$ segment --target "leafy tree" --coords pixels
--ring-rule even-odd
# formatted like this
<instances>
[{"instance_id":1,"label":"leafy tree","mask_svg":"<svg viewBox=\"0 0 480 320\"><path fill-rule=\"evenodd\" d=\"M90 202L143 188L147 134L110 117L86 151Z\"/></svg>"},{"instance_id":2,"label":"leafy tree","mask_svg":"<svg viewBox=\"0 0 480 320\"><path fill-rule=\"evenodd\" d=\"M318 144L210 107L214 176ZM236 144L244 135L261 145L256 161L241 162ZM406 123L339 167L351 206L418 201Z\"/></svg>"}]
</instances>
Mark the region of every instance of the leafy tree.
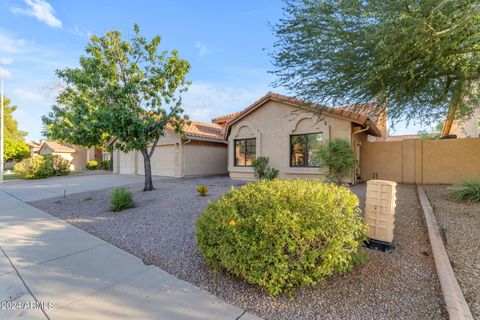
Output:
<instances>
[{"instance_id":1,"label":"leafy tree","mask_svg":"<svg viewBox=\"0 0 480 320\"><path fill-rule=\"evenodd\" d=\"M9 138L15 140L22 140L26 137L27 133L18 129L18 122L13 118L13 114L17 109L17 105L10 105L11 101L8 97L4 97L4 114L5 118L4 120L5 128L4 132L5 138Z\"/></svg>"},{"instance_id":2,"label":"leafy tree","mask_svg":"<svg viewBox=\"0 0 480 320\"><path fill-rule=\"evenodd\" d=\"M273 73L278 76L277 85L281 85L307 100L328 103L360 103L378 101L376 113L382 112L388 101L389 116L393 121L419 119L428 124L446 116L443 134L448 134L453 120L469 117L479 104L479 92L476 85L480 77L480 48L478 41L480 30L480 3L476 0L413 0L395 1L373 0L287 0L284 10L285 16L273 27L278 39L272 53L276 69Z\"/></svg>"},{"instance_id":3,"label":"leafy tree","mask_svg":"<svg viewBox=\"0 0 480 320\"><path fill-rule=\"evenodd\" d=\"M329 140L327 144L318 150L318 155L321 165L329 168L329 178L337 183L337 184L341 184L344 177L348 176L353 168L354 167L355 159L352 149L349 142L345 140L341 139L332 139L334 140Z\"/></svg>"},{"instance_id":4,"label":"leafy tree","mask_svg":"<svg viewBox=\"0 0 480 320\"><path fill-rule=\"evenodd\" d=\"M160 35L149 41L140 35L140 28L135 24L133 37L128 40L123 40L120 31L111 31L100 37L92 36L86 48L86 54L80 58L80 67L58 70L57 74L66 87L59 95L51 113L43 117L46 135L50 138L86 146L99 145L115 137L114 147L126 152L134 150L140 151L144 159L145 175L145 191L153 190L150 161L158 141L162 137L168 125L179 133L186 118L181 107L181 93L186 91L189 83L184 79L191 65L185 60L180 58L176 50L159 52Z\"/></svg>"},{"instance_id":5,"label":"leafy tree","mask_svg":"<svg viewBox=\"0 0 480 320\"><path fill-rule=\"evenodd\" d=\"M30 155L30 150L26 144L24 139L27 133L18 129L18 123L13 117L13 113L16 111L17 107L16 105L11 105L11 100L5 96L4 101L4 122L5 126L4 135L5 139L4 143L5 149L4 157L6 162L15 161L20 161L26 158Z\"/></svg>"},{"instance_id":6,"label":"leafy tree","mask_svg":"<svg viewBox=\"0 0 480 320\"><path fill-rule=\"evenodd\" d=\"M5 138L4 145L5 146L5 150L4 157L6 162L10 162L15 161L17 162L22 160L30 156L30 150L26 144L25 141L17 139Z\"/></svg>"}]
</instances>

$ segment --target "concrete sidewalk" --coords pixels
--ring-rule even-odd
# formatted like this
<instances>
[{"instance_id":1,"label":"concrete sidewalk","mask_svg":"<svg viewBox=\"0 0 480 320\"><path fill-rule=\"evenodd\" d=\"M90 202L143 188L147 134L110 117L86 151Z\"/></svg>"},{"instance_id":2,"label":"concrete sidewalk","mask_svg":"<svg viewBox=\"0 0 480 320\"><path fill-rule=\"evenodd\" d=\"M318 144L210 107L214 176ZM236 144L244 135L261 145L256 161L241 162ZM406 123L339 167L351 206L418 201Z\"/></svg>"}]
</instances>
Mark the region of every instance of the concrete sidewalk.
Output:
<instances>
[{"instance_id":1,"label":"concrete sidewalk","mask_svg":"<svg viewBox=\"0 0 480 320\"><path fill-rule=\"evenodd\" d=\"M22 195L27 199L39 199L48 194L56 192L47 187L39 189L39 194L35 194L34 188L23 194L17 190L15 196L11 195L12 189L1 186L0 194L0 319L233 319L259 319L235 306L231 305L201 289L177 278L154 266L147 266L138 258L19 200Z\"/></svg>"}]
</instances>

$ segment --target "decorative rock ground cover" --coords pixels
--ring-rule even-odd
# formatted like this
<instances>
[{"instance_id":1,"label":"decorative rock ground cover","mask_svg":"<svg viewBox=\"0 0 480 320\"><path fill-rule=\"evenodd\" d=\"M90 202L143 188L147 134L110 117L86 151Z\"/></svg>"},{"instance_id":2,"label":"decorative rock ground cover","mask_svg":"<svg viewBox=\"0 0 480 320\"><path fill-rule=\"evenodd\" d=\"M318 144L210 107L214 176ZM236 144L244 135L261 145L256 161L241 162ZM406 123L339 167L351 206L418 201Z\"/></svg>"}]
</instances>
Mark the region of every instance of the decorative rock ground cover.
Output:
<instances>
[{"instance_id":1,"label":"decorative rock ground cover","mask_svg":"<svg viewBox=\"0 0 480 320\"><path fill-rule=\"evenodd\" d=\"M195 247L195 222L199 213L206 207L207 203L219 197L231 188L227 183L213 180L190 183L172 181L156 182L157 191L144 193L140 184L129 186L138 206L115 214L109 210L109 199L112 189L71 195L66 198L55 198L33 202L31 204L68 222L143 259L146 264L154 264L179 278L192 283L220 297L265 319L389 319L395 318L412 319L447 319L425 225L414 185L398 185L395 239L396 249L392 254L366 250L367 260L349 273L332 277L315 287L299 289L293 300L283 296L274 298L255 287L224 273L213 273ZM195 188L198 183L209 184L209 194L205 197L198 196ZM365 191L365 186L357 186L351 189L363 199Z\"/></svg>"},{"instance_id":2,"label":"decorative rock ground cover","mask_svg":"<svg viewBox=\"0 0 480 320\"><path fill-rule=\"evenodd\" d=\"M425 191L434 210L437 222L442 231L445 247L449 256L455 276L463 292L465 298L475 319L480 319L480 213L480 204L470 204L464 203L454 200L449 197L449 193L448 186L442 185L429 185L424 187Z\"/></svg>"}]
</instances>

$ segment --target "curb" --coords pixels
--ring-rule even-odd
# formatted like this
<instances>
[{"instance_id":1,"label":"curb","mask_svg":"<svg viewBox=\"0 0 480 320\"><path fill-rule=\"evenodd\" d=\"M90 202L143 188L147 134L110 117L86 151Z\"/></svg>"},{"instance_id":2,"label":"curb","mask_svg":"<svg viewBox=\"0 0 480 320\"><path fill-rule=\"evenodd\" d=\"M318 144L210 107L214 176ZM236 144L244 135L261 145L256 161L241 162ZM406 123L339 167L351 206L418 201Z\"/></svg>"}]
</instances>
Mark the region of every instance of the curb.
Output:
<instances>
[{"instance_id":1,"label":"curb","mask_svg":"<svg viewBox=\"0 0 480 320\"><path fill-rule=\"evenodd\" d=\"M446 306L450 319L474 319L467 304L460 287L456 279L449 259L441 237L440 230L437 223L430 203L422 186L421 185L417 185L418 194L424 214L427 226L428 232L437 272Z\"/></svg>"}]
</instances>

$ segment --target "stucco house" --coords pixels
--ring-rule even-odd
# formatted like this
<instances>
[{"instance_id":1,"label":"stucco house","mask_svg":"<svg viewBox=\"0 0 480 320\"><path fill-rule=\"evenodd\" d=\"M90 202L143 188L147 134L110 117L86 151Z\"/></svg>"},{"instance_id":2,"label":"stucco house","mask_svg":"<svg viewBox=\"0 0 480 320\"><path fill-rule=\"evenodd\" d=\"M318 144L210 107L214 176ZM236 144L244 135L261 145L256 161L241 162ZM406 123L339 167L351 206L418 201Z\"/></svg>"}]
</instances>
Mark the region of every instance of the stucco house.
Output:
<instances>
[{"instance_id":1,"label":"stucco house","mask_svg":"<svg viewBox=\"0 0 480 320\"><path fill-rule=\"evenodd\" d=\"M81 170L85 169L88 161L94 160L98 162L102 161L102 151L99 149L94 147L90 148L86 148L72 145L64 143L53 141L42 141L39 149L37 154L44 155L58 155L67 160L70 161L70 170Z\"/></svg>"},{"instance_id":2,"label":"stucco house","mask_svg":"<svg viewBox=\"0 0 480 320\"><path fill-rule=\"evenodd\" d=\"M335 108L329 108L282 95L273 93L268 93L241 112L222 117L228 119L224 125L224 137L228 144L228 169L231 179L250 180L254 179L252 160L259 156L269 157L270 165L279 170L279 176L283 178L313 178L324 179L327 173L326 168L320 168L318 161L315 156L315 151L330 139L339 138L347 140L351 143L357 162L356 168L350 177L346 178L345 182L355 183L360 175L359 164L361 142L371 138L378 139L387 136L386 116L370 117L373 105L350 106ZM319 117L314 111L320 107L322 111Z\"/></svg>"},{"instance_id":3,"label":"stucco house","mask_svg":"<svg viewBox=\"0 0 480 320\"><path fill-rule=\"evenodd\" d=\"M320 168L314 156L316 150L329 139L340 138L350 141L358 163L360 159L360 146L362 141L383 139L387 134L386 117L371 117L372 105L351 106L335 108L329 108L282 95L269 92L244 110L212 119L212 123L193 121L184 127L185 137L181 137L171 129L167 129L165 136L160 139L151 161L153 175L178 177L223 174L229 174L232 179L254 180L252 161L257 156L269 157L271 166L279 170L280 178L313 178L324 179L327 173L325 168ZM115 173L128 174L145 174L142 154L134 151L127 153L115 150L113 154L113 169ZM360 175L359 165L345 181L355 183ZM314 110L319 108L322 110L321 116Z\"/></svg>"},{"instance_id":4,"label":"stucco house","mask_svg":"<svg viewBox=\"0 0 480 320\"><path fill-rule=\"evenodd\" d=\"M152 175L177 177L227 174L227 144L223 137L223 129L221 125L214 123L205 123L197 121L191 121L182 128L185 133L183 137L178 134L171 128L167 128L164 136L159 140L151 160ZM113 152L113 172L123 174L144 174L144 164L143 157L140 152L134 151L126 153L116 150ZM110 143L114 143L113 139Z\"/></svg>"}]
</instances>

